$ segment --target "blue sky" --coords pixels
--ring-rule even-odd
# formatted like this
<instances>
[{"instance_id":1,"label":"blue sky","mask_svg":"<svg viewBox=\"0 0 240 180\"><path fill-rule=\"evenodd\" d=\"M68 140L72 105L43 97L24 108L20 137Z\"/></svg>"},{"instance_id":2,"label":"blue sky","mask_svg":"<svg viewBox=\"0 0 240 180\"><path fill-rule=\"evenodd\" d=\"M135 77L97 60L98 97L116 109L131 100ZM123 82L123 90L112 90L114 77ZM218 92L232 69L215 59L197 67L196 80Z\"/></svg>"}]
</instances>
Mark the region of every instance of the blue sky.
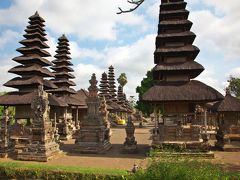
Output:
<instances>
[{"instance_id":1,"label":"blue sky","mask_svg":"<svg viewBox=\"0 0 240 180\"><path fill-rule=\"evenodd\" d=\"M23 34L28 21L28 17L32 15L37 10L41 16L45 19L48 38L49 52L54 56L58 38L64 33L69 38L76 79L75 80L77 87L74 89L88 88L88 81L92 73L96 73L99 80L102 73L112 64L115 68L116 76L123 72L127 74L129 82L124 89L128 96L132 95L136 96L135 89L140 83L146 72L154 66L153 61L153 56L155 40L157 33L158 15L160 0L148 0L136 11L132 13L120 15L116 15L119 5L123 8L128 8L131 6L124 0L100 0L96 1L92 0L70 0L66 1L52 0L1 0L0 3L0 67L0 91L9 91L13 89L3 87L2 84L16 76L6 72L12 67L18 65L10 59L20 55L14 50L22 46L17 42L23 39ZM240 77L240 37L239 33L240 29L240 0L187 0L188 5L186 9L190 10L190 15L189 19L193 22L192 30L197 36L194 44L199 47L201 51L196 60L204 66L205 70L197 79L215 88L223 93L230 75ZM55 58L49 58L50 61Z\"/></svg>"}]
</instances>

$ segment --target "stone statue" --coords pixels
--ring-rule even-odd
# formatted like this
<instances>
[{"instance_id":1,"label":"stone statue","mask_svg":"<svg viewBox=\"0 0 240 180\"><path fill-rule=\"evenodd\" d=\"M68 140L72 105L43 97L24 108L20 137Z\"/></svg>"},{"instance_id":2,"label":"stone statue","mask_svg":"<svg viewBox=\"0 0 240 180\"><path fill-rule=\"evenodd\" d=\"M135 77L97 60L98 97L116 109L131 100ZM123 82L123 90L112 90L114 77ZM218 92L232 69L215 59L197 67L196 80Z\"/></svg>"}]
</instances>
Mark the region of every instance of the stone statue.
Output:
<instances>
[{"instance_id":1,"label":"stone statue","mask_svg":"<svg viewBox=\"0 0 240 180\"><path fill-rule=\"evenodd\" d=\"M137 151L137 141L135 139L134 135L135 129L134 125L132 121L132 116L128 116L128 120L126 128L125 127L126 132L126 136L124 144L124 152L129 153L136 153Z\"/></svg>"}]
</instances>

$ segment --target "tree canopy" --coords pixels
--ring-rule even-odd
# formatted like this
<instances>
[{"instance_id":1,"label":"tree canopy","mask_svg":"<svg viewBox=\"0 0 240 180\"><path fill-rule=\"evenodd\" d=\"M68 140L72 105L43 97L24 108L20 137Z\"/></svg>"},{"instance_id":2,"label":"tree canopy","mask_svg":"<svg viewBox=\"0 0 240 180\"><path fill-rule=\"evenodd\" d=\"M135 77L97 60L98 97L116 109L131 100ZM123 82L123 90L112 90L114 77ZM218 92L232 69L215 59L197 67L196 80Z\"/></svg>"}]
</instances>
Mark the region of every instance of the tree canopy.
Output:
<instances>
[{"instance_id":1,"label":"tree canopy","mask_svg":"<svg viewBox=\"0 0 240 180\"><path fill-rule=\"evenodd\" d=\"M236 78L232 76L231 75L229 81L228 79L229 84L228 88L231 94L239 98L240 98L240 78Z\"/></svg>"},{"instance_id":2,"label":"tree canopy","mask_svg":"<svg viewBox=\"0 0 240 180\"><path fill-rule=\"evenodd\" d=\"M118 79L117 80L119 84L123 87L127 84L128 80L127 81L127 77L125 73L121 73Z\"/></svg>"},{"instance_id":3,"label":"tree canopy","mask_svg":"<svg viewBox=\"0 0 240 180\"><path fill-rule=\"evenodd\" d=\"M144 102L141 101L141 96L151 88L156 82L153 78L153 71L151 70L152 71L148 71L146 75L147 77L142 79L141 84L141 86L138 86L136 89L136 91L139 95L139 101L137 101L137 103L136 108L144 113L144 114L149 115L153 112L153 106L151 104Z\"/></svg>"}]
</instances>

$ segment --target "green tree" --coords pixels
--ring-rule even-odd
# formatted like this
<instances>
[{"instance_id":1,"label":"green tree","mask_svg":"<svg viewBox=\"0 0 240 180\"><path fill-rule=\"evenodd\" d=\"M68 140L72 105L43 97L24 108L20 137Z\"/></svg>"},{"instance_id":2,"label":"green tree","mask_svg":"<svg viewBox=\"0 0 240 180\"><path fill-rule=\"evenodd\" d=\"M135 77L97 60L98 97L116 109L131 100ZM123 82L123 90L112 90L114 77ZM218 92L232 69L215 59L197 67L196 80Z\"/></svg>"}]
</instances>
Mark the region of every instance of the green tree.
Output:
<instances>
[{"instance_id":1,"label":"green tree","mask_svg":"<svg viewBox=\"0 0 240 180\"><path fill-rule=\"evenodd\" d=\"M15 115L15 108L13 107L8 107L8 109L9 115L14 117ZM4 106L0 106L0 120L2 118L4 111ZM6 92L0 92L0 96L6 94Z\"/></svg>"},{"instance_id":2,"label":"green tree","mask_svg":"<svg viewBox=\"0 0 240 180\"><path fill-rule=\"evenodd\" d=\"M228 79L229 84L228 88L230 92L230 93L239 98L240 98L240 78L236 78L232 76L231 75L229 81Z\"/></svg>"},{"instance_id":3,"label":"green tree","mask_svg":"<svg viewBox=\"0 0 240 180\"><path fill-rule=\"evenodd\" d=\"M117 80L119 84L123 87L127 84L128 80L127 81L127 77L125 73L121 73L118 79Z\"/></svg>"},{"instance_id":4,"label":"green tree","mask_svg":"<svg viewBox=\"0 0 240 180\"><path fill-rule=\"evenodd\" d=\"M137 101L137 103L136 108L141 111L146 115L151 115L149 114L153 113L153 106L151 104L144 102L140 101L143 94L149 90L156 82L153 78L153 71L151 70L152 71L148 71L146 75L147 77L142 79L141 84L141 86L138 86L136 89L136 91L139 95L139 101Z\"/></svg>"}]
</instances>

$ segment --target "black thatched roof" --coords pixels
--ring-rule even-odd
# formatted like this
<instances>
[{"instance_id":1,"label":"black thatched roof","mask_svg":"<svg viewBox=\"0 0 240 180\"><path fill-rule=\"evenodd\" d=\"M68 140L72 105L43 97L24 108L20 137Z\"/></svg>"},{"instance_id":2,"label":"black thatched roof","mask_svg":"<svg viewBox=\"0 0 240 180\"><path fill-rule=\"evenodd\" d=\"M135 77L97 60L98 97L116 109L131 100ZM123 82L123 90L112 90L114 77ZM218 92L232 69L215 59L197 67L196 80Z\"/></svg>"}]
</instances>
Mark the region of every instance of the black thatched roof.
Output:
<instances>
[{"instance_id":1,"label":"black thatched roof","mask_svg":"<svg viewBox=\"0 0 240 180\"><path fill-rule=\"evenodd\" d=\"M13 58L13 60L21 64L27 64L25 65L35 63L40 65L43 66L51 66L52 64L51 62L44 58L40 57L41 56L34 54L36 55L28 56L29 57L24 56L20 56Z\"/></svg>"},{"instance_id":2,"label":"black thatched roof","mask_svg":"<svg viewBox=\"0 0 240 180\"><path fill-rule=\"evenodd\" d=\"M229 94L226 94L225 99L221 101L214 104L212 108L213 111L218 112L240 112L240 100L238 98L234 97Z\"/></svg>"},{"instance_id":3,"label":"black thatched roof","mask_svg":"<svg viewBox=\"0 0 240 180\"><path fill-rule=\"evenodd\" d=\"M4 95L0 96L0 105L8 106L25 105L29 105L31 104L33 99L35 95L35 92L26 93L20 92L11 92ZM59 106L64 107L68 106L65 102L56 97L56 96L49 94L48 98L50 107L51 106Z\"/></svg>"},{"instance_id":4,"label":"black thatched roof","mask_svg":"<svg viewBox=\"0 0 240 180\"><path fill-rule=\"evenodd\" d=\"M158 85L156 85L151 88L145 93L143 95L141 100L143 101L156 102L154 103L177 101L186 101L201 102L205 102L218 101L223 99L223 96L216 90L209 86L199 81L193 80L189 82L163 82Z\"/></svg>"},{"instance_id":5,"label":"black thatched roof","mask_svg":"<svg viewBox=\"0 0 240 180\"><path fill-rule=\"evenodd\" d=\"M80 102L81 106L78 107L81 108L86 109L87 107L86 101L88 96L88 92L86 90L82 89L78 90L76 94L72 94L69 96L77 100L79 104Z\"/></svg>"},{"instance_id":6,"label":"black thatched roof","mask_svg":"<svg viewBox=\"0 0 240 180\"><path fill-rule=\"evenodd\" d=\"M171 1L167 3L162 3L160 7L161 7L161 11L174 10L185 9L187 4L187 3L183 1L171 2Z\"/></svg>"},{"instance_id":7,"label":"black thatched roof","mask_svg":"<svg viewBox=\"0 0 240 180\"><path fill-rule=\"evenodd\" d=\"M41 84L39 85L44 85L44 87L48 89L53 89L58 87L52 83L53 82L47 80L43 80L43 79L37 76L33 76L33 77L22 78L18 77L12 79L5 83L4 86L16 88L21 87L28 86L32 86L33 88L33 85L39 86L37 85Z\"/></svg>"}]
</instances>

